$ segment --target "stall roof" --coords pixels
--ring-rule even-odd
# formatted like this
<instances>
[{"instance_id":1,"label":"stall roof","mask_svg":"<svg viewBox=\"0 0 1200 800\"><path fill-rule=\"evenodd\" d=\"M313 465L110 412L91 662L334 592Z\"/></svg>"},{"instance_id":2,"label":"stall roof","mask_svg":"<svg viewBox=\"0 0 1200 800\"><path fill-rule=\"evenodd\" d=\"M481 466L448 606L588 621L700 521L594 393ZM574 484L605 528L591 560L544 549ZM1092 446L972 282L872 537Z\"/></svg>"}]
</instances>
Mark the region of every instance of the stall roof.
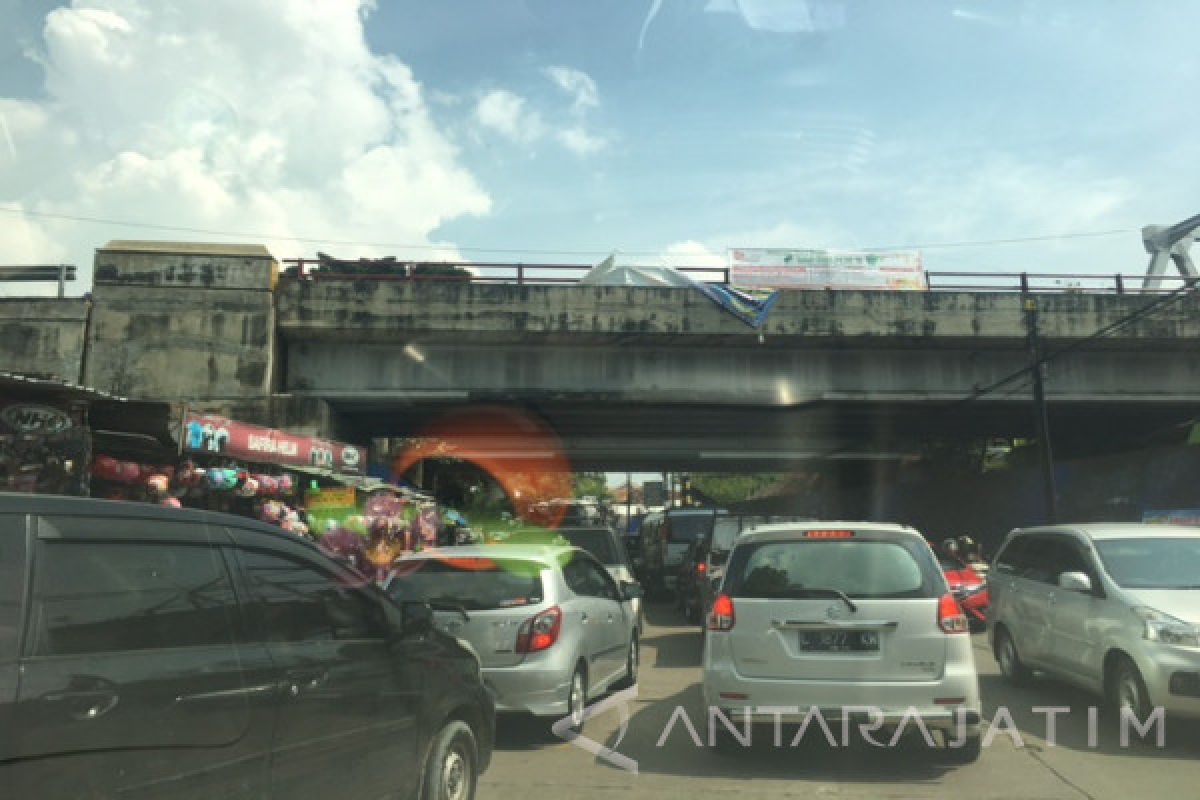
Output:
<instances>
[{"instance_id":1,"label":"stall roof","mask_svg":"<svg viewBox=\"0 0 1200 800\"><path fill-rule=\"evenodd\" d=\"M130 402L128 398L99 389L56 378L21 374L0 370L0 389L8 387L55 393L89 401L102 400L121 402Z\"/></svg>"}]
</instances>

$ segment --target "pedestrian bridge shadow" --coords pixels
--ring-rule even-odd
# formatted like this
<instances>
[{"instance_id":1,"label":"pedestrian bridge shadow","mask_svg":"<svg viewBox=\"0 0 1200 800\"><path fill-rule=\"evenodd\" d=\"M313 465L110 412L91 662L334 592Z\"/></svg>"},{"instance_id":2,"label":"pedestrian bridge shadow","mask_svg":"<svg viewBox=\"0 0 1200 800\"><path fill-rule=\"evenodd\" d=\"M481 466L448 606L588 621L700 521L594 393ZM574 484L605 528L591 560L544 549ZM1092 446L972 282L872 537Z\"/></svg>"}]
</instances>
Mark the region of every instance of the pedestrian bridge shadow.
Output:
<instances>
[{"instance_id":1,"label":"pedestrian bridge shadow","mask_svg":"<svg viewBox=\"0 0 1200 800\"><path fill-rule=\"evenodd\" d=\"M729 756L719 754L709 745L708 720L699 685L694 685L674 695L651 702L637 702L623 737L620 730L608 737L604 745L637 762L640 774L739 779L802 779L854 784L937 783L951 767L938 750L931 751L922 741L906 738L894 747L879 748L851 738L848 746L842 746L840 723L828 723L837 746L831 746L817 725L810 725L799 744L791 747L796 734L796 726L781 726L780 746L776 747L773 726L753 729L750 745ZM685 713L699 739L699 746L680 716ZM601 767L620 769L599 756L595 762Z\"/></svg>"}]
</instances>

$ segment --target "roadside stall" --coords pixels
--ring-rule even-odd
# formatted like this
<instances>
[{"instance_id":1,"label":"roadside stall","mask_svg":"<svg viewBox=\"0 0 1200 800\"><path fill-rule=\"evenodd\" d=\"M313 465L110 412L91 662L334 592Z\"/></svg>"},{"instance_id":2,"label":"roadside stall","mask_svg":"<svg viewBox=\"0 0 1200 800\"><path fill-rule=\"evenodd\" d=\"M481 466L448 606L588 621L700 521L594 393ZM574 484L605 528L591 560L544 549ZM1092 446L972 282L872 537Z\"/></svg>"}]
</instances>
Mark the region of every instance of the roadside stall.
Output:
<instances>
[{"instance_id":1,"label":"roadside stall","mask_svg":"<svg viewBox=\"0 0 1200 800\"><path fill-rule=\"evenodd\" d=\"M168 403L131 400L100 390L59 380L0 372L0 490L65 495L106 497L120 490L123 495L140 493L146 477L163 471L160 465L173 464L178 450L171 432L177 417Z\"/></svg>"},{"instance_id":2,"label":"roadside stall","mask_svg":"<svg viewBox=\"0 0 1200 800\"><path fill-rule=\"evenodd\" d=\"M305 490L342 485L360 479L366 452L360 447L248 424L216 415L187 411L182 415L180 427L181 450L187 461L181 464L176 483L186 489L184 504L257 518L300 535L315 535L319 533L305 508Z\"/></svg>"},{"instance_id":3,"label":"roadside stall","mask_svg":"<svg viewBox=\"0 0 1200 800\"><path fill-rule=\"evenodd\" d=\"M95 399L112 397L100 391L55 380L41 379L0 371L0 491L7 491L85 496L89 493L88 465L90 458L92 439L88 426L88 408Z\"/></svg>"}]
</instances>

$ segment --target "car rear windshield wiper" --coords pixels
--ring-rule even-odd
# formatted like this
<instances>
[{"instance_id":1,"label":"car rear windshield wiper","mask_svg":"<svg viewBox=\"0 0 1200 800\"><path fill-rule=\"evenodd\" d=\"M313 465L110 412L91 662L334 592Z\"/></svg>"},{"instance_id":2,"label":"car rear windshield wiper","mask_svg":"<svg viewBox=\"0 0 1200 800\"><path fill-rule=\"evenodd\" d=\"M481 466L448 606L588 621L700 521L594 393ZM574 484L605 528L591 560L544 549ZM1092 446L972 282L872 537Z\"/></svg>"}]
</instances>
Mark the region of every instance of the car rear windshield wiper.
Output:
<instances>
[{"instance_id":1,"label":"car rear windshield wiper","mask_svg":"<svg viewBox=\"0 0 1200 800\"><path fill-rule=\"evenodd\" d=\"M834 597L843 601L851 612L857 612L857 606L844 591L834 588L815 587L815 588L801 587L796 588L788 593L798 597L803 596L817 596Z\"/></svg>"}]
</instances>

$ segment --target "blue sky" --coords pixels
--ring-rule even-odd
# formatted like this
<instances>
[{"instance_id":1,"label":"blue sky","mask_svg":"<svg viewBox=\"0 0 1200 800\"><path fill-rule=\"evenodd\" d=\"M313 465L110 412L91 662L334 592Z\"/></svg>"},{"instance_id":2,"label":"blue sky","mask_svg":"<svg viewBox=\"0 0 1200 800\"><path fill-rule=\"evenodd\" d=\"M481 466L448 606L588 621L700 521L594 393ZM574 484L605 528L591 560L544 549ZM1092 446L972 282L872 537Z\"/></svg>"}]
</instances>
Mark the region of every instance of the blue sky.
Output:
<instances>
[{"instance_id":1,"label":"blue sky","mask_svg":"<svg viewBox=\"0 0 1200 800\"><path fill-rule=\"evenodd\" d=\"M0 118L6 119L10 160L0 159L0 207L226 232L229 236L195 235L0 213L0 261L58 257L84 262L91 247L111 238L238 239L237 233L264 233L277 256L403 252L508 259L590 261L615 248L628 260L663 264L718 259L726 246L877 247L921 244L929 269L1134 273L1145 269L1139 226L1176 221L1200 211L1199 105L1190 98L1200 76L1200 3L1019 0L578 0L387 0L371 10L352 0L266 0L92 1L70 4L0 1L16 8L11 36L0 37ZM1114 230L1128 233L1017 244L943 247L933 245ZM296 238L332 239L346 244L296 242Z\"/></svg>"}]
</instances>

